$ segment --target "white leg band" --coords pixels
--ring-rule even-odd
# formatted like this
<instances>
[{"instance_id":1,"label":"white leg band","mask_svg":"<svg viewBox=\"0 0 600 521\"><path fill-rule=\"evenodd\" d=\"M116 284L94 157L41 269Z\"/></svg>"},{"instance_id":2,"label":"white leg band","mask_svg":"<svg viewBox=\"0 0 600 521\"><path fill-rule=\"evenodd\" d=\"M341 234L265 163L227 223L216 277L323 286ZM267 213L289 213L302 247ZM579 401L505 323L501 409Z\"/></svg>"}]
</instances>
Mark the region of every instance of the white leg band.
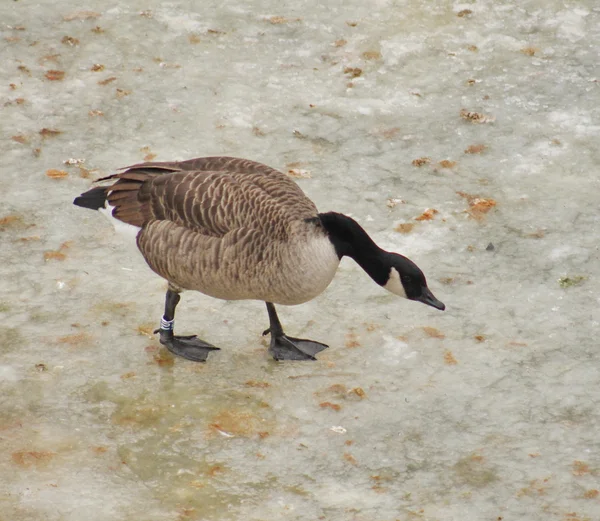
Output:
<instances>
[{"instance_id":1,"label":"white leg band","mask_svg":"<svg viewBox=\"0 0 600 521\"><path fill-rule=\"evenodd\" d=\"M160 327L161 330L172 331L174 328L174 320L166 321L163 316L163 318L161 318Z\"/></svg>"}]
</instances>

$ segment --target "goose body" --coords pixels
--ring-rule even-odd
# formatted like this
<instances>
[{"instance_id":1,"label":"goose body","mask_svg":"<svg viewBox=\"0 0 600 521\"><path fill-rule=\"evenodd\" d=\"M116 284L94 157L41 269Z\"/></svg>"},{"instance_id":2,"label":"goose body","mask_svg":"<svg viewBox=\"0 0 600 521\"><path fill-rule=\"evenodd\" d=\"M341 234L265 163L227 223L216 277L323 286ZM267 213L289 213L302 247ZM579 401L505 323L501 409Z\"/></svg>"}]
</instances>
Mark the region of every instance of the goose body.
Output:
<instances>
[{"instance_id":1,"label":"goose body","mask_svg":"<svg viewBox=\"0 0 600 521\"><path fill-rule=\"evenodd\" d=\"M98 181L112 181L112 185L95 187L74 200L74 204L106 213L123 229L133 233L140 251L151 269L169 282L164 314L161 323L161 342L176 354L192 360L204 361L209 351L217 348L194 337L177 337L173 335L174 312L182 290L196 290L213 297L228 300L253 299L266 301L270 319L271 353L276 359L314 359L314 355L327 346L317 342L285 336L273 304L294 305L304 303L322 293L333 278L342 256L349 255L381 286L399 295L443 309L443 304L433 297L419 268L404 256L380 250L355 220L337 213L320 214L314 204L290 178L275 169L250 160L226 157L207 157L178 162L153 162L134 165Z\"/></svg>"},{"instance_id":2,"label":"goose body","mask_svg":"<svg viewBox=\"0 0 600 521\"><path fill-rule=\"evenodd\" d=\"M138 237L138 246L152 270L179 288L189 290L196 290L213 297L228 300L254 299L278 304L293 305L307 302L323 292L333 279L340 260L323 229L315 224L294 223L290 225L290 238L270 237L261 230L244 229L231 232L224 238L208 237L189 232L185 227L165 221L155 221L142 229Z\"/></svg>"}]
</instances>

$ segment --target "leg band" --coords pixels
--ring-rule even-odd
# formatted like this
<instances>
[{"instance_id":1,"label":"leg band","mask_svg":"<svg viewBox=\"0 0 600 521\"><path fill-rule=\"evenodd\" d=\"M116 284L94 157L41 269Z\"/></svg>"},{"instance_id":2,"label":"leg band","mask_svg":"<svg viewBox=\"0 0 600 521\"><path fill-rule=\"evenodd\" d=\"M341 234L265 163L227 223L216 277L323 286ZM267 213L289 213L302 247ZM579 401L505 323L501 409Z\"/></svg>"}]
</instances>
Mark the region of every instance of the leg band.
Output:
<instances>
[{"instance_id":1,"label":"leg band","mask_svg":"<svg viewBox=\"0 0 600 521\"><path fill-rule=\"evenodd\" d=\"M161 330L172 331L174 328L174 320L170 320L170 321L164 319L164 318L165 317L161 318L160 327Z\"/></svg>"}]
</instances>

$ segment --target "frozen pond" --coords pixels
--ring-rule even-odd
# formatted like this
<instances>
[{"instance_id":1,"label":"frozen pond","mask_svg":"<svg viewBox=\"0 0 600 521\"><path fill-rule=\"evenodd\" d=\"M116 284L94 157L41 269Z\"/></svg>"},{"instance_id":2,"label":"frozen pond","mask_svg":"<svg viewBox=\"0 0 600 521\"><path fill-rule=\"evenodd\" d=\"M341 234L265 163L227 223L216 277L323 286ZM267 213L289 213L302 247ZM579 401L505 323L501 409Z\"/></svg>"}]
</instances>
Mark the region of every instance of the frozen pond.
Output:
<instances>
[{"instance_id":1,"label":"frozen pond","mask_svg":"<svg viewBox=\"0 0 600 521\"><path fill-rule=\"evenodd\" d=\"M599 225L600 103L600 7L595 0L431 2L423 0L322 2L230 1L3 1L0 6L0 289L0 518L23 521L140 520L272 521L279 520L377 521L520 520L592 521L600 519ZM352 260L344 260L329 290L303 306L279 308L286 331L330 344L315 363L277 363L269 359L262 331L269 323L261 302L225 302L186 292L176 314L179 333L195 333L223 348L202 365L171 357L151 333L161 318L165 285L99 214L73 206L72 199L90 187L91 180L145 159L174 160L209 155L244 156L292 173L321 211L336 210L354 216L382 247L408 255L424 270L433 293L447 305L445 313L386 294Z\"/></svg>"}]
</instances>

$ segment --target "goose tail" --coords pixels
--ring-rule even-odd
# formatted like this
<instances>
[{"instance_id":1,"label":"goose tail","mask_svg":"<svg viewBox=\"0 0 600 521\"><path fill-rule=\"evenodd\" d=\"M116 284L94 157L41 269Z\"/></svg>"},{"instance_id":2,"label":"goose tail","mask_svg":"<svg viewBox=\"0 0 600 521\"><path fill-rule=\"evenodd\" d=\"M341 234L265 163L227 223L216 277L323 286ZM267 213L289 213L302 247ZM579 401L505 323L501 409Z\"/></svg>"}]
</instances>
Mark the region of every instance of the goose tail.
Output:
<instances>
[{"instance_id":1,"label":"goose tail","mask_svg":"<svg viewBox=\"0 0 600 521\"><path fill-rule=\"evenodd\" d=\"M82 194L74 199L73 204L77 206L94 210L104 209L107 198L107 187L95 187Z\"/></svg>"}]
</instances>

